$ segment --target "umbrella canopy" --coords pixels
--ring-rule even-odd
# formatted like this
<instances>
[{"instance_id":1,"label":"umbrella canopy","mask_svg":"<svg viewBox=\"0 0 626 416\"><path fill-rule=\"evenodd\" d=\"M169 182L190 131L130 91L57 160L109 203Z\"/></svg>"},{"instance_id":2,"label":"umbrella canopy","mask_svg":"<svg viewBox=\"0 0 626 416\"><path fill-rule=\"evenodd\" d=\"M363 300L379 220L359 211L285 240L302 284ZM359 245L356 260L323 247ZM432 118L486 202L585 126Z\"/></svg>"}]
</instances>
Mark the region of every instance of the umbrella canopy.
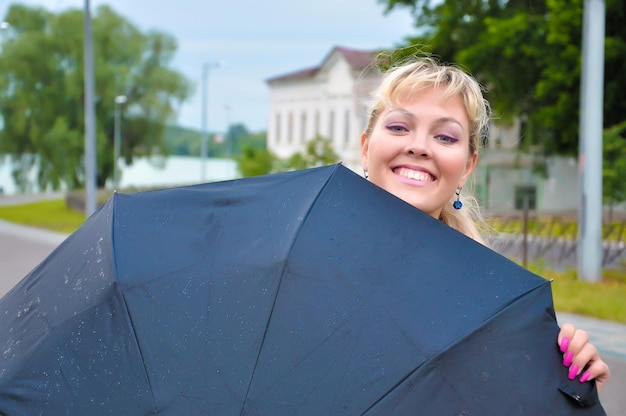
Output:
<instances>
[{"instance_id":1,"label":"umbrella canopy","mask_svg":"<svg viewBox=\"0 0 626 416\"><path fill-rule=\"evenodd\" d=\"M232 181L114 196L0 301L0 415L369 415L604 414L593 384L569 381L556 344L557 328L549 283L373 185L341 165Z\"/></svg>"}]
</instances>

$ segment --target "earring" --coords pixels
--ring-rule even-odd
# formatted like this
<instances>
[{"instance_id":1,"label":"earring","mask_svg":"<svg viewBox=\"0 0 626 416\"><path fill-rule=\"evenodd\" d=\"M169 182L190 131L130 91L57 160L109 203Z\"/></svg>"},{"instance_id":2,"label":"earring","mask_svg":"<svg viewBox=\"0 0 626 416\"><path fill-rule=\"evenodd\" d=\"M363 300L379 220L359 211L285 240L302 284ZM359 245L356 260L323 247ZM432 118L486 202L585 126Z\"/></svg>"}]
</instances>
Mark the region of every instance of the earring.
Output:
<instances>
[{"instance_id":1,"label":"earring","mask_svg":"<svg viewBox=\"0 0 626 416\"><path fill-rule=\"evenodd\" d=\"M457 199L453 202L453 206L456 210L460 210L461 209L463 205L461 201L460 200L460 195L462 188L458 188L455 192L456 196L457 194Z\"/></svg>"},{"instance_id":2,"label":"earring","mask_svg":"<svg viewBox=\"0 0 626 416\"><path fill-rule=\"evenodd\" d=\"M364 172L364 178L367 179L369 178L368 171L366 170L362 171Z\"/></svg>"}]
</instances>

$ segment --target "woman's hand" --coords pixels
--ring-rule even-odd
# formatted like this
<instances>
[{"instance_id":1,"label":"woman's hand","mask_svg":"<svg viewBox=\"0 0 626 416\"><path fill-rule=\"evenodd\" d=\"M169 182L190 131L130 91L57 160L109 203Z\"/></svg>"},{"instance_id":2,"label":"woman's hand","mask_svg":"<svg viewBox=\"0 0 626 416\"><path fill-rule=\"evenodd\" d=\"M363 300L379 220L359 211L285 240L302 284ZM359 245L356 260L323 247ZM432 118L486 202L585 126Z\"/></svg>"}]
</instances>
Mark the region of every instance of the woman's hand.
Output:
<instances>
[{"instance_id":1,"label":"woman's hand","mask_svg":"<svg viewBox=\"0 0 626 416\"><path fill-rule=\"evenodd\" d=\"M568 377L574 379L579 376L579 381L583 382L595 379L598 391L602 390L610 378L610 371L608 365L601 359L595 346L589 342L588 334L584 331L576 328L571 324L567 323L562 325L558 337L558 344L563 354L563 365L569 368Z\"/></svg>"}]
</instances>

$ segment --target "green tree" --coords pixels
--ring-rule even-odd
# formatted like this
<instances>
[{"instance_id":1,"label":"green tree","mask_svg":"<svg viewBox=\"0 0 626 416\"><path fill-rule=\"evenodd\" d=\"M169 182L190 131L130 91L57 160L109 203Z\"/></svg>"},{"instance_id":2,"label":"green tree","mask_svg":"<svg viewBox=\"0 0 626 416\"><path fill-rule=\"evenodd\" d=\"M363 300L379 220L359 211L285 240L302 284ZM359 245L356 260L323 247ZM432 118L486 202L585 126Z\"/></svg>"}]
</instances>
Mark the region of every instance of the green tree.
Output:
<instances>
[{"instance_id":1,"label":"green tree","mask_svg":"<svg viewBox=\"0 0 626 416\"><path fill-rule=\"evenodd\" d=\"M502 122L521 115L526 120L523 138L528 144L540 144L544 154L577 154L578 146L583 0L481 0L468 1L444 0L380 0L388 11L400 7L408 7L413 13L419 32L418 36L407 38L407 45L414 45L447 61L455 62L470 70L487 89L487 96L493 107L495 115ZM623 121L626 113L626 101L622 99L626 84L626 61L622 58L626 53L626 9L623 0L607 0L605 56L604 126L613 126Z\"/></svg>"},{"instance_id":2,"label":"green tree","mask_svg":"<svg viewBox=\"0 0 626 416\"><path fill-rule=\"evenodd\" d=\"M612 208L615 205L626 201L626 161L626 121L604 130L603 139L603 196L604 202Z\"/></svg>"},{"instance_id":3,"label":"green tree","mask_svg":"<svg viewBox=\"0 0 626 416\"><path fill-rule=\"evenodd\" d=\"M258 176L271 173L276 163L277 158L270 152L266 149L258 148L251 145L247 145L242 148L241 153L234 158L238 163L238 172L244 177Z\"/></svg>"},{"instance_id":4,"label":"green tree","mask_svg":"<svg viewBox=\"0 0 626 416\"><path fill-rule=\"evenodd\" d=\"M243 150L241 150L247 146L251 146L260 149L266 149L267 137L267 132L252 133L245 129L232 128L230 131L230 137L232 141L231 148L233 157L234 156L241 154Z\"/></svg>"},{"instance_id":5,"label":"green tree","mask_svg":"<svg viewBox=\"0 0 626 416\"><path fill-rule=\"evenodd\" d=\"M11 27L3 32L0 47L0 112L1 118L0 153L9 154L15 166L13 174L19 187L25 187L28 172L34 167L38 168L37 182L41 188L58 188L62 183L73 189L83 186L84 123L83 10L71 9L55 14L38 7L31 7L17 4L10 7L4 19ZM175 115L175 108L188 97L191 91L190 81L169 67L177 46L175 40L169 35L154 30L143 34L132 24L105 5L98 7L93 17L93 40L96 98L96 117L97 183L102 186L113 171L113 152L115 96L124 94L128 99L123 112L123 136L121 154L130 164L134 155L163 151L162 143L165 126Z\"/></svg>"},{"instance_id":6,"label":"green tree","mask_svg":"<svg viewBox=\"0 0 626 416\"><path fill-rule=\"evenodd\" d=\"M253 142L244 146L240 155L235 157L238 163L238 169L242 176L256 176L276 172L280 172L294 170L299 170L336 163L339 158L333 149L331 140L320 136L318 136L308 142L305 152L297 152L286 159L280 159L264 148L255 147Z\"/></svg>"},{"instance_id":7,"label":"green tree","mask_svg":"<svg viewBox=\"0 0 626 416\"><path fill-rule=\"evenodd\" d=\"M322 136L317 136L308 142L305 151L295 153L285 161L280 162L279 169L282 170L299 170L313 167L322 166L338 162L339 157L333 149L331 140Z\"/></svg>"}]
</instances>

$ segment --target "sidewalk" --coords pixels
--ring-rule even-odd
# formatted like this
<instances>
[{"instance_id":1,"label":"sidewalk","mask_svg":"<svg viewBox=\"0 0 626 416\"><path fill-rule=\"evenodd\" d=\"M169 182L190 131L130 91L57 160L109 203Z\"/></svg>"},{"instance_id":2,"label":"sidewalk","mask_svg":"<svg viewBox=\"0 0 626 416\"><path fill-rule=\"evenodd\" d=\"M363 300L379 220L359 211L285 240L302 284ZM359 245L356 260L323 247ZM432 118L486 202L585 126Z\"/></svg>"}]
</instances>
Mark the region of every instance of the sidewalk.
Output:
<instances>
[{"instance_id":1,"label":"sidewalk","mask_svg":"<svg viewBox=\"0 0 626 416\"><path fill-rule=\"evenodd\" d=\"M590 339L596 346L603 357L609 355L626 361L626 325L618 323L596 319L578 315L557 312L557 319L560 324L567 323L571 323L578 328L584 329L589 335Z\"/></svg>"},{"instance_id":2,"label":"sidewalk","mask_svg":"<svg viewBox=\"0 0 626 416\"><path fill-rule=\"evenodd\" d=\"M65 192L52 192L48 193L43 193L21 194L10 195L4 194L0 194L0 206L5 205L20 205L45 200L56 199L60 199L65 197Z\"/></svg>"}]
</instances>

